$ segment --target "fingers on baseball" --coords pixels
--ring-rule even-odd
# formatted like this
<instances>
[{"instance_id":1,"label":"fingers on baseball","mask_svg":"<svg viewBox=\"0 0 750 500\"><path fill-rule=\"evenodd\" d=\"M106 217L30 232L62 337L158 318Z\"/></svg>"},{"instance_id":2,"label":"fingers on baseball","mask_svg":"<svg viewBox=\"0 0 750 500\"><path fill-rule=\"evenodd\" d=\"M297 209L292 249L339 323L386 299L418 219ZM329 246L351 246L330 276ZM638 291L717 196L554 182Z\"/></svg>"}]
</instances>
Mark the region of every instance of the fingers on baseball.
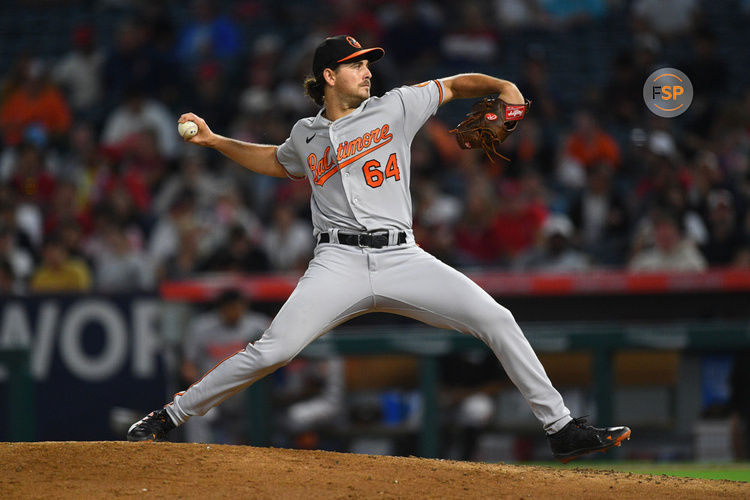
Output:
<instances>
[{"instance_id":1,"label":"fingers on baseball","mask_svg":"<svg viewBox=\"0 0 750 500\"><path fill-rule=\"evenodd\" d=\"M184 113L179 117L178 122L179 123L183 123L187 121L192 121L196 123L199 127L204 123L203 119L193 113Z\"/></svg>"}]
</instances>

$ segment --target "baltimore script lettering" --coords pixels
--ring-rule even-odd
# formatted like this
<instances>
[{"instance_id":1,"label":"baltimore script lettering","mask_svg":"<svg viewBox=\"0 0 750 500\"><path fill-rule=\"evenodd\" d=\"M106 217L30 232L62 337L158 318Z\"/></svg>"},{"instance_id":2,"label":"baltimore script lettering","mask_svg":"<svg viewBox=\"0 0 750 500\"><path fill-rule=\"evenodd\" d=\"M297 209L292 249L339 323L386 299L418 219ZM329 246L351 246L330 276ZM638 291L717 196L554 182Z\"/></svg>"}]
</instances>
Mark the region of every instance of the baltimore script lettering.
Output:
<instances>
[{"instance_id":1,"label":"baltimore script lettering","mask_svg":"<svg viewBox=\"0 0 750 500\"><path fill-rule=\"evenodd\" d=\"M331 154L331 147L327 146L320 160L313 152L308 156L307 162L313 176L314 183L321 186L337 171L357 160L369 154L393 140L393 135L389 131L389 125L385 124L381 127L368 132L352 140L343 142L338 145L335 158Z\"/></svg>"}]
</instances>

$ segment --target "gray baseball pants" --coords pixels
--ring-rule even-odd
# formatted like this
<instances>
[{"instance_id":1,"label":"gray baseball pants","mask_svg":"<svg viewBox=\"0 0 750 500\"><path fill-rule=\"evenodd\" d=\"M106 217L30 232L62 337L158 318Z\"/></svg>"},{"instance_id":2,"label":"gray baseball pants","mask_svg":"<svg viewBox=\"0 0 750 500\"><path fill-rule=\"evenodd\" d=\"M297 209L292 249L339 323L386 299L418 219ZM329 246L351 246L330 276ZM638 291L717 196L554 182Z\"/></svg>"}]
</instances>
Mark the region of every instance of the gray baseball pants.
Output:
<instances>
[{"instance_id":1,"label":"gray baseball pants","mask_svg":"<svg viewBox=\"0 0 750 500\"><path fill-rule=\"evenodd\" d=\"M291 295L261 338L222 362L184 392L178 393L166 408L175 423L185 423L191 416L202 415L227 398L288 363L312 341L347 320L367 312L388 312L410 317L439 328L448 328L473 335L488 345L500 361L508 376L520 391L548 433L556 432L571 420L570 413L557 390L553 387L542 366L511 313L466 276L432 256L410 241L406 244L375 249L354 247L330 243L318 245L308 268Z\"/></svg>"}]
</instances>

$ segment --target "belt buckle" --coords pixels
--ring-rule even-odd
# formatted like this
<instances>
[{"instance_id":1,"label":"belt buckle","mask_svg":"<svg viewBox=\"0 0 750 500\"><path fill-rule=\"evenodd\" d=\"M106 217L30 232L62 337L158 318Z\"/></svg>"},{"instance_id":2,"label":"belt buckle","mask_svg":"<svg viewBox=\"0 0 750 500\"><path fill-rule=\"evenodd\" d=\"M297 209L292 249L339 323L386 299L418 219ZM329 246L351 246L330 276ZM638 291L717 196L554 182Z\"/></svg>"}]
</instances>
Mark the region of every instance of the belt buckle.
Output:
<instances>
[{"instance_id":1,"label":"belt buckle","mask_svg":"<svg viewBox=\"0 0 750 500\"><path fill-rule=\"evenodd\" d=\"M358 247L363 248L369 246L365 244L363 242L363 237L367 236L367 233L357 233L357 243Z\"/></svg>"}]
</instances>

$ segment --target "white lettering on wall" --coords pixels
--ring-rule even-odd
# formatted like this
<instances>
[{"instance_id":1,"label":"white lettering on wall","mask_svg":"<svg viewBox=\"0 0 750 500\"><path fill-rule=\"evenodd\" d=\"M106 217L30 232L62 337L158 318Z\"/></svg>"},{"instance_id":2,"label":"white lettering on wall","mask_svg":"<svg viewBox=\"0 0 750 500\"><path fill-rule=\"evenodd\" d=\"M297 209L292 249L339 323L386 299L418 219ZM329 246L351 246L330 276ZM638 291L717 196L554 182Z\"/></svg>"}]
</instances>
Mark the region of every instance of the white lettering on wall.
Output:
<instances>
[{"instance_id":1,"label":"white lettering on wall","mask_svg":"<svg viewBox=\"0 0 750 500\"><path fill-rule=\"evenodd\" d=\"M135 377L142 378L149 378L155 375L157 367L157 356L161 351L162 343L158 333L159 303L152 300L137 300L133 306L133 318L132 322L134 335L132 369Z\"/></svg>"},{"instance_id":2,"label":"white lettering on wall","mask_svg":"<svg viewBox=\"0 0 750 500\"><path fill-rule=\"evenodd\" d=\"M23 348L27 348L31 346L31 329L28 322L26 311L21 303L13 302L5 305L0 325L0 348L6 349Z\"/></svg>"},{"instance_id":3,"label":"white lettering on wall","mask_svg":"<svg viewBox=\"0 0 750 500\"><path fill-rule=\"evenodd\" d=\"M48 301L41 304L39 316L37 324L37 331L33 345L31 363L31 369L33 377L38 380L44 379L48 376L52 361L52 356L55 346L56 327L59 323L59 307L57 303Z\"/></svg>"},{"instance_id":4,"label":"white lettering on wall","mask_svg":"<svg viewBox=\"0 0 750 500\"><path fill-rule=\"evenodd\" d=\"M138 378L149 378L155 376L159 363L159 356L163 355L161 338L159 334L160 300L149 298L135 298L132 302L124 302L127 307L123 309L117 306L117 302L100 299L83 298L70 302L52 299L38 301L35 308L33 298L28 301L8 301L0 305L0 349L31 349L31 370L35 380L45 380L49 377L55 356L55 351L59 346L59 359L72 374L87 381L100 381L117 374L129 365L132 375ZM102 337L103 348L97 353L86 353L83 344L83 334L94 327Z\"/></svg>"},{"instance_id":5,"label":"white lettering on wall","mask_svg":"<svg viewBox=\"0 0 750 500\"><path fill-rule=\"evenodd\" d=\"M89 381L97 381L105 379L113 375L121 369L127 355L127 335L125 325L118 311L111 305L101 301L82 301L77 303L67 313L62 324L60 342L60 352L63 362L69 370L80 378ZM100 322L105 339L103 351L93 356L83 351L81 339L86 323L95 321Z\"/></svg>"}]
</instances>

